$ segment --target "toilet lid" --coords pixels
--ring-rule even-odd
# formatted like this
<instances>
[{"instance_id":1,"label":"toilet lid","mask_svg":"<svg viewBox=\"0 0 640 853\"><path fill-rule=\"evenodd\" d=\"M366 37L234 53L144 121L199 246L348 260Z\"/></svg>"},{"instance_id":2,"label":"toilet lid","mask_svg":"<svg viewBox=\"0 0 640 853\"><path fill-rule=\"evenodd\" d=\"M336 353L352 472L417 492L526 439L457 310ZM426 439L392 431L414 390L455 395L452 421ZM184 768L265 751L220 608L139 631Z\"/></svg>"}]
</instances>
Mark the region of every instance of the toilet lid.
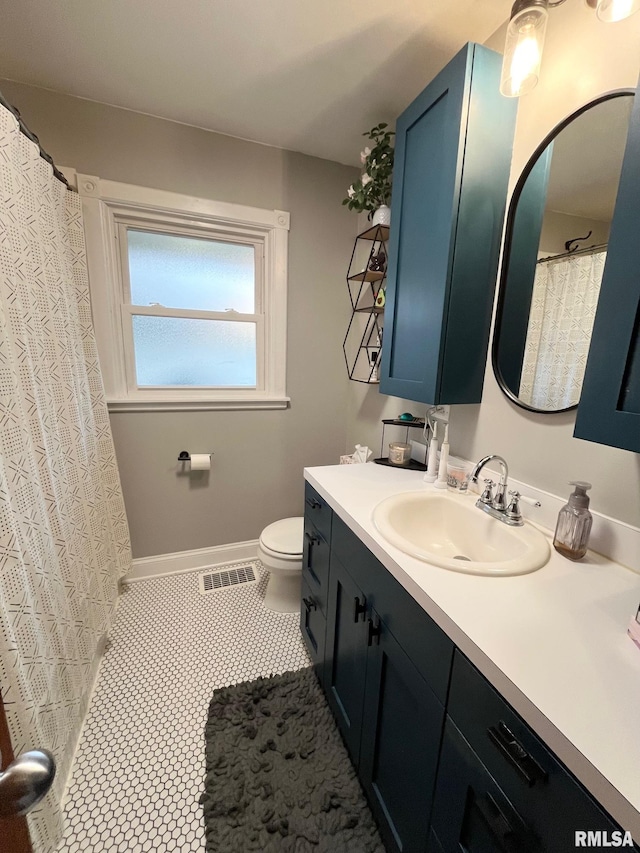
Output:
<instances>
[{"instance_id":1,"label":"toilet lid","mask_svg":"<svg viewBox=\"0 0 640 853\"><path fill-rule=\"evenodd\" d=\"M269 524L261 533L260 542L270 550L279 553L291 555L301 555L303 551L304 523L303 517L291 517Z\"/></svg>"}]
</instances>

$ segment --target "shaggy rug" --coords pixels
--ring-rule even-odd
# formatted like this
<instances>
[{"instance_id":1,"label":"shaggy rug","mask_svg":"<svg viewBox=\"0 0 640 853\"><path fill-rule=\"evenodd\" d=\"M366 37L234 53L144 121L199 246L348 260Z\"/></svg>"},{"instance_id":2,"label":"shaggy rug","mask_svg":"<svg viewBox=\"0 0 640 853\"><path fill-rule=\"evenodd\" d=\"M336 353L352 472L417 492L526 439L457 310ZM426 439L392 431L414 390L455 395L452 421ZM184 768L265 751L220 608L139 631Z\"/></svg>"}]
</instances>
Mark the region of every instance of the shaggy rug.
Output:
<instances>
[{"instance_id":1,"label":"shaggy rug","mask_svg":"<svg viewBox=\"0 0 640 853\"><path fill-rule=\"evenodd\" d=\"M211 701L206 729L206 768L205 791L201 797L205 819L207 852L213 853L384 853L384 847L331 713L312 669L308 668L216 690Z\"/></svg>"}]
</instances>

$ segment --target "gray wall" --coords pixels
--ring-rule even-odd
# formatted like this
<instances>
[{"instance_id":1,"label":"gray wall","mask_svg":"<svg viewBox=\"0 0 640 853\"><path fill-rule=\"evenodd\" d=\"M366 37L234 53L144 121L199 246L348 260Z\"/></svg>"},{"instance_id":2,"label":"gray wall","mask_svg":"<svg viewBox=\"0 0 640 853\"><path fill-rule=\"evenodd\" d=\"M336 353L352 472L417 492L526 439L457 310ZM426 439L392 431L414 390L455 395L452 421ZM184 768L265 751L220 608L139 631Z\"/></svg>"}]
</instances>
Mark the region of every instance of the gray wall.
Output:
<instances>
[{"instance_id":1,"label":"gray wall","mask_svg":"<svg viewBox=\"0 0 640 853\"><path fill-rule=\"evenodd\" d=\"M598 511L636 526L640 525L640 455L599 445L573 438L575 414L541 415L526 412L513 404L500 392L488 358L481 405L452 407L450 437L452 453L474 461L489 453L499 453L508 460L513 477L562 497L569 493L568 480L587 479L593 483L592 507ZM619 88L636 87L640 65L640 14L615 25L602 24L585 4L568 3L550 12L540 80L535 91L520 99L512 163L510 191L535 148L556 124L576 109L600 94ZM380 418L394 416L403 411L424 412L423 405L381 396L375 388L361 386L349 389L348 444L378 442L375 451L379 450ZM505 27L487 42L494 50L503 50Z\"/></svg>"},{"instance_id":2,"label":"gray wall","mask_svg":"<svg viewBox=\"0 0 640 853\"><path fill-rule=\"evenodd\" d=\"M255 539L268 522L302 512L303 466L334 463L345 450L347 385L341 345L350 309L344 278L357 228L357 217L340 204L358 171L338 164L7 81L0 81L0 91L16 106L57 163L108 179L224 201L290 211L287 388L292 404L286 411L166 413L117 413L111 419L135 558ZM215 453L209 478L181 476L175 459L180 449Z\"/></svg>"}]
</instances>

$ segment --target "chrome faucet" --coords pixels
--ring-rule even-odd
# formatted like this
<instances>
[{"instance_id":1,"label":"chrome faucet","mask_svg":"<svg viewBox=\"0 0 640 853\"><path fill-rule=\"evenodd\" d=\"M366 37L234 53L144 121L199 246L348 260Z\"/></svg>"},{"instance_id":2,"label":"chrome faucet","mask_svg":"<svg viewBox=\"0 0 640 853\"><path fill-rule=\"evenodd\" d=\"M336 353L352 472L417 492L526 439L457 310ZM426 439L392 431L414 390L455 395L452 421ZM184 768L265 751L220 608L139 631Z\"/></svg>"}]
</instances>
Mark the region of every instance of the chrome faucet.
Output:
<instances>
[{"instance_id":1,"label":"chrome faucet","mask_svg":"<svg viewBox=\"0 0 640 853\"><path fill-rule=\"evenodd\" d=\"M485 489L475 505L492 516L512 526L521 526L523 522L519 507L520 494L516 491L509 492L511 499L508 505L505 496L508 480L508 466L503 457L493 454L484 457L476 463L469 477L471 482L477 483L480 472L485 465L494 460L501 465L501 475L494 495L493 492L494 482L490 479L485 479Z\"/></svg>"}]
</instances>

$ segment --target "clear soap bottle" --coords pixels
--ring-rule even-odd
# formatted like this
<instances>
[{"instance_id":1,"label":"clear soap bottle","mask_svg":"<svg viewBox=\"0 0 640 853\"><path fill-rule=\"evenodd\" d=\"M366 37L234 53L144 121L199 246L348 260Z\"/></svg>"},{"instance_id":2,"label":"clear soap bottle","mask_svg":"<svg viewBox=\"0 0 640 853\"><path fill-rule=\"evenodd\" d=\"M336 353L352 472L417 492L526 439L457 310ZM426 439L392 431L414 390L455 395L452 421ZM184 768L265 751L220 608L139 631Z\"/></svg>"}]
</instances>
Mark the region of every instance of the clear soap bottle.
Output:
<instances>
[{"instance_id":1,"label":"clear soap bottle","mask_svg":"<svg viewBox=\"0 0 640 853\"><path fill-rule=\"evenodd\" d=\"M564 556L575 561L579 560L586 554L592 523L592 516L589 510L589 499L587 492L592 486L587 482L575 481L569 484L576 487L569 497L568 503L560 510L553 542L555 549Z\"/></svg>"}]
</instances>

